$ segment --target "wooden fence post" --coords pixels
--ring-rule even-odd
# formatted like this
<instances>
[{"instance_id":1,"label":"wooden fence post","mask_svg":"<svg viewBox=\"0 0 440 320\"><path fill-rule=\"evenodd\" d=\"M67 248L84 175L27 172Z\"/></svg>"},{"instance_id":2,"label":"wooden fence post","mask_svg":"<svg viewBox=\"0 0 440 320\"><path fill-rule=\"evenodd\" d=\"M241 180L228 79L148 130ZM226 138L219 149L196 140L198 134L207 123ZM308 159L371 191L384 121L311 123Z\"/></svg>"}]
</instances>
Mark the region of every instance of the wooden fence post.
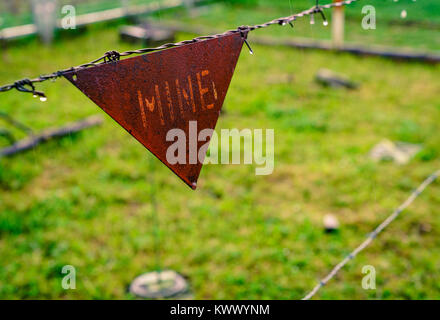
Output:
<instances>
[{"instance_id":1,"label":"wooden fence post","mask_svg":"<svg viewBox=\"0 0 440 320\"><path fill-rule=\"evenodd\" d=\"M130 7L130 0L121 0L121 8L123 9L125 17L126 16L128 16Z\"/></svg>"},{"instance_id":2,"label":"wooden fence post","mask_svg":"<svg viewBox=\"0 0 440 320\"><path fill-rule=\"evenodd\" d=\"M334 47L338 48L343 47L344 43L344 10L343 6L338 6L333 8L332 13L332 42ZM333 0L333 2L340 2L343 0Z\"/></svg>"},{"instance_id":3,"label":"wooden fence post","mask_svg":"<svg viewBox=\"0 0 440 320\"><path fill-rule=\"evenodd\" d=\"M31 2L34 21L41 39L45 44L49 44L53 41L56 25L56 14L57 2L54 0L32 0Z\"/></svg>"}]
</instances>

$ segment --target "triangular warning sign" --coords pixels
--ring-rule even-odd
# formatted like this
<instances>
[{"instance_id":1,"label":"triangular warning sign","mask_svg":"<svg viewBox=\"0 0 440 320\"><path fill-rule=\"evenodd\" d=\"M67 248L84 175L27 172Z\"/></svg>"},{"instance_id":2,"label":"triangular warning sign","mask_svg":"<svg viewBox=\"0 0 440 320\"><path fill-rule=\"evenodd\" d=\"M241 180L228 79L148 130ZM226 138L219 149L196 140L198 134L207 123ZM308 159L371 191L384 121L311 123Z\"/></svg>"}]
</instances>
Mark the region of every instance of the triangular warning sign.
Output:
<instances>
[{"instance_id":1,"label":"triangular warning sign","mask_svg":"<svg viewBox=\"0 0 440 320\"><path fill-rule=\"evenodd\" d=\"M205 154L195 160L194 155L207 141L198 141L199 132L205 129L214 129L244 41L242 35L238 32L214 38L131 58L74 71L64 74L66 78L107 113L192 188L195 189ZM167 134L173 129L182 130L186 136L186 160L170 163L167 159L167 149L177 141L177 135L171 134L172 139L167 139Z\"/></svg>"}]
</instances>

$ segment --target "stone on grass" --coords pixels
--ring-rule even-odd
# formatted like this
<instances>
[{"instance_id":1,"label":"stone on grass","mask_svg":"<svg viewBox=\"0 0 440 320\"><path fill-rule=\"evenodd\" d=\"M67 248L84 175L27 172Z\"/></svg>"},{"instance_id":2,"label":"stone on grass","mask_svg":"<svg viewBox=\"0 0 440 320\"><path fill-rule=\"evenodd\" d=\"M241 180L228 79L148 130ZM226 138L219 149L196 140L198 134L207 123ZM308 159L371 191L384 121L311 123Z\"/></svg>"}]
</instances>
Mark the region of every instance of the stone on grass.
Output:
<instances>
[{"instance_id":1,"label":"stone on grass","mask_svg":"<svg viewBox=\"0 0 440 320\"><path fill-rule=\"evenodd\" d=\"M379 143L373 147L373 148L370 152L370 156L373 160L380 161L392 161L397 164L405 164L409 162L421 149L421 145L402 142L393 142L389 140L384 140Z\"/></svg>"},{"instance_id":2,"label":"stone on grass","mask_svg":"<svg viewBox=\"0 0 440 320\"><path fill-rule=\"evenodd\" d=\"M337 219L334 215L330 214L326 214L323 219L323 221L324 227L326 232L329 233L337 231L339 227L339 223Z\"/></svg>"},{"instance_id":3,"label":"stone on grass","mask_svg":"<svg viewBox=\"0 0 440 320\"><path fill-rule=\"evenodd\" d=\"M143 25L131 26L125 26L121 27L120 32L120 38L125 41L131 42L133 43L138 42L144 45L153 46L158 46L165 43L170 42L174 42L175 38L175 32L173 31L158 27L153 26L148 24L141 24Z\"/></svg>"},{"instance_id":4,"label":"stone on grass","mask_svg":"<svg viewBox=\"0 0 440 320\"><path fill-rule=\"evenodd\" d=\"M350 80L347 76L339 74L327 69L319 69L315 77L315 80L322 85L331 87L336 88L341 88L356 89L360 86L358 84Z\"/></svg>"},{"instance_id":5,"label":"stone on grass","mask_svg":"<svg viewBox=\"0 0 440 320\"><path fill-rule=\"evenodd\" d=\"M130 293L140 298L155 299L161 299L173 297L187 293L189 287L186 280L181 275L174 271L170 270L165 270L161 271L156 271L143 274L134 279L129 288Z\"/></svg>"}]
</instances>

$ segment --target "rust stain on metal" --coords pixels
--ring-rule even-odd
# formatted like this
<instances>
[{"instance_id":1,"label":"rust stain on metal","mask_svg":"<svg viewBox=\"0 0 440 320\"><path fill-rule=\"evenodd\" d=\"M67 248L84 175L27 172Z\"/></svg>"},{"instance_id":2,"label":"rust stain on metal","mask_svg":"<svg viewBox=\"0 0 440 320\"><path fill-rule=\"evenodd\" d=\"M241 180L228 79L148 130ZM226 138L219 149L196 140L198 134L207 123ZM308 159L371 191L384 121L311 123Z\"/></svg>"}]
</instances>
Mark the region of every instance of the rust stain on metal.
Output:
<instances>
[{"instance_id":1,"label":"rust stain on metal","mask_svg":"<svg viewBox=\"0 0 440 320\"><path fill-rule=\"evenodd\" d=\"M185 182L189 186L195 190L203 162L195 161L190 146L197 142L197 152L207 141L198 141L198 133L204 129L214 129L242 47L244 39L238 32L211 39L105 64L66 73L65 77L101 108ZM169 164L166 156L168 147L175 142L165 139L170 129L182 129L186 134L186 163ZM197 121L196 136L190 132L190 121Z\"/></svg>"}]
</instances>

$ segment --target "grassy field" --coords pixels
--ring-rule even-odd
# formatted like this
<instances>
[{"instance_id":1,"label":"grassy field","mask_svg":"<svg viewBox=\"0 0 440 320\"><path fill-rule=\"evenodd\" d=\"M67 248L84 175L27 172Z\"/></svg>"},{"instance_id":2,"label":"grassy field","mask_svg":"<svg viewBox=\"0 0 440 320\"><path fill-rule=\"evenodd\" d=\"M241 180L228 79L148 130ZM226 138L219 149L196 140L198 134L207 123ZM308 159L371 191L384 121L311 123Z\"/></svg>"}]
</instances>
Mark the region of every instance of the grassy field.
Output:
<instances>
[{"instance_id":1,"label":"grassy field","mask_svg":"<svg viewBox=\"0 0 440 320\"><path fill-rule=\"evenodd\" d=\"M440 66L398 63L379 58L361 58L348 55L253 45L254 56L243 50L224 105L225 111L216 128L275 128L275 170L271 176L254 176L254 166L210 165L203 167L197 191L192 191L73 86L63 79L38 85L49 97L44 104L28 94L1 93L0 108L37 130L58 125L97 113L106 117L103 126L57 141L50 142L33 151L0 161L0 298L102 299L107 298L134 299L126 290L133 277L156 268L150 190L156 189L161 229L162 267L177 270L189 279L195 299L299 299L394 209L428 175L440 167L440 99ZM320 299L440 299L440 183L436 182L367 249L353 261L316 296ZM1 51L0 84L87 62L111 49L122 51L134 46L118 42L117 27L92 27L88 33L59 41L51 47L43 47L36 40ZM409 164L375 163L368 158L368 151L384 138L423 144L423 149ZM208 24L217 10L223 14L216 27L233 26L242 18L253 23L276 17L278 12L260 8L246 15L241 7L217 7L191 20L195 24ZM324 67L345 74L362 85L359 90L351 91L323 88L313 81L316 70ZM77 268L77 290L63 290L61 268L68 264ZM377 289L365 291L361 286L363 265L375 266L377 274ZM338 233L324 234L321 218L332 212L342 224ZM413 38L414 30L408 29L407 42L416 46L419 40ZM324 28L317 25L311 34L319 36ZM293 82L273 81L285 78L287 74L293 75ZM291 35L289 29L275 28L279 34ZM193 35L181 34L178 39L187 39Z\"/></svg>"},{"instance_id":2,"label":"grassy field","mask_svg":"<svg viewBox=\"0 0 440 320\"><path fill-rule=\"evenodd\" d=\"M400 2L386 1L363 0L345 7L346 23L346 33L345 38L346 42L365 46L372 45L403 47L409 49L423 51L433 51L440 52L440 37L436 36L440 28L440 2L426 1L413 2L409 0ZM201 14L196 20L191 17L184 18L185 23L204 27L215 28L220 31L233 28L242 25L251 25L268 21L274 18L283 17L311 7L315 1L309 0L274 1L264 0L250 0L239 6L230 7L218 3L205 10L201 9ZM327 40L331 40L331 27L321 27L321 17L317 17L317 23L318 27L310 25L308 18L297 20L293 31L289 25L258 30L257 34L263 36L274 36L285 39L296 37ZM376 31L361 29L361 22L363 17L362 10L363 6L368 4L373 5L376 9ZM425 26L409 27L403 23L410 20L419 23L433 23L431 27ZM400 19L400 11L406 8L408 15L407 19ZM331 13L327 12L326 17L331 21ZM163 18L168 16L164 13Z\"/></svg>"},{"instance_id":3,"label":"grassy field","mask_svg":"<svg viewBox=\"0 0 440 320\"><path fill-rule=\"evenodd\" d=\"M31 1L25 0L6 0L0 4L0 28L5 28L25 24L33 23L32 6ZM78 15L90 13L105 10L120 8L122 1L120 0L57 0L58 10L56 11L58 19L64 16L61 9L64 5L73 5L75 8L75 13ZM163 0L129 0L127 3L134 5L150 3L154 2L159 3L163 2ZM8 1L14 4L7 4Z\"/></svg>"}]
</instances>

